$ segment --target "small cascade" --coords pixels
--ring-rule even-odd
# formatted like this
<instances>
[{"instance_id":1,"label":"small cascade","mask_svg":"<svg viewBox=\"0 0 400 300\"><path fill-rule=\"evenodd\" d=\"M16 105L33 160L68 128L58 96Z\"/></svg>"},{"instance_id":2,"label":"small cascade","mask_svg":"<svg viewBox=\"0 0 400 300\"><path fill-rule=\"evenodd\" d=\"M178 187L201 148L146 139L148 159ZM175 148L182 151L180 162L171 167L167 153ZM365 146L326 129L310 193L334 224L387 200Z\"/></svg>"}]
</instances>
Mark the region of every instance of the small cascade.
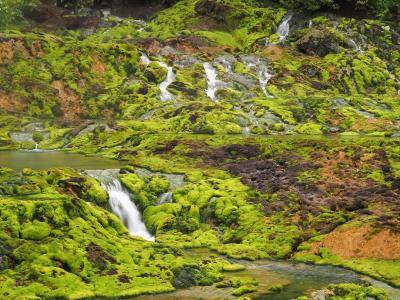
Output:
<instances>
[{"instance_id":1,"label":"small cascade","mask_svg":"<svg viewBox=\"0 0 400 300\"><path fill-rule=\"evenodd\" d=\"M159 205L166 203L172 203L172 191L170 191L165 193L164 193L159 196L157 202L158 206Z\"/></svg>"},{"instance_id":2,"label":"small cascade","mask_svg":"<svg viewBox=\"0 0 400 300\"><path fill-rule=\"evenodd\" d=\"M119 170L109 170L101 171L93 170L86 173L99 180L109 195L109 203L113 213L119 217L126 227L132 236L139 236L148 241L154 241L155 239L148 231L141 217L139 210L131 199L130 194L125 190L117 176Z\"/></svg>"},{"instance_id":3,"label":"small cascade","mask_svg":"<svg viewBox=\"0 0 400 300\"><path fill-rule=\"evenodd\" d=\"M235 58L232 56L224 55L226 56L221 56L216 59L215 62L216 63L221 64L224 68L226 72L226 73L230 75L234 73L232 68L232 64L235 62Z\"/></svg>"},{"instance_id":4,"label":"small cascade","mask_svg":"<svg viewBox=\"0 0 400 300\"><path fill-rule=\"evenodd\" d=\"M142 51L140 58L140 62L145 65L147 66L148 65L152 62L151 61L148 56L144 53Z\"/></svg>"},{"instance_id":5,"label":"small cascade","mask_svg":"<svg viewBox=\"0 0 400 300\"><path fill-rule=\"evenodd\" d=\"M276 34L279 36L279 41L276 43L281 43L285 41L289 34L290 30L290 25L289 23L292 18L291 14L287 16L285 16L279 26L278 26Z\"/></svg>"},{"instance_id":6,"label":"small cascade","mask_svg":"<svg viewBox=\"0 0 400 300\"><path fill-rule=\"evenodd\" d=\"M137 29L137 32L141 32L145 31L145 26L146 28L147 24L145 21L139 19L136 19L132 21L139 26L139 29Z\"/></svg>"},{"instance_id":7,"label":"small cascade","mask_svg":"<svg viewBox=\"0 0 400 300\"><path fill-rule=\"evenodd\" d=\"M353 39L349 39L348 42L349 46L350 46L355 49L358 53L363 54L364 52L364 51L359 44L356 43Z\"/></svg>"},{"instance_id":8,"label":"small cascade","mask_svg":"<svg viewBox=\"0 0 400 300\"><path fill-rule=\"evenodd\" d=\"M40 151L39 146L39 144L37 143L35 143L35 147L33 151L38 152Z\"/></svg>"},{"instance_id":9,"label":"small cascade","mask_svg":"<svg viewBox=\"0 0 400 300\"><path fill-rule=\"evenodd\" d=\"M273 76L269 73L268 66L263 64L259 66L260 70L259 71L259 78L260 86L263 92L267 97L272 98L274 97L267 91L267 88L266 88L269 81L272 77Z\"/></svg>"},{"instance_id":10,"label":"small cascade","mask_svg":"<svg viewBox=\"0 0 400 300\"><path fill-rule=\"evenodd\" d=\"M174 95L167 90L168 86L175 81L176 77L176 75L173 71L173 68L165 63L163 62L158 62L159 65L167 69L168 71L167 77L165 81L164 81L158 85L161 91L161 93L160 97L161 101L167 101L175 99L175 95Z\"/></svg>"},{"instance_id":11,"label":"small cascade","mask_svg":"<svg viewBox=\"0 0 400 300\"><path fill-rule=\"evenodd\" d=\"M258 57L251 55L247 55L241 57L242 62L253 72L257 72L258 74L259 81L260 87L263 92L267 97L271 98L275 97L269 93L267 89L267 85L271 78L272 78L272 74L269 73L269 66L267 61L263 60Z\"/></svg>"},{"instance_id":12,"label":"small cascade","mask_svg":"<svg viewBox=\"0 0 400 300\"><path fill-rule=\"evenodd\" d=\"M250 128L247 126L243 128L243 135L247 136L250 135L251 131L250 133Z\"/></svg>"},{"instance_id":13,"label":"small cascade","mask_svg":"<svg viewBox=\"0 0 400 300\"><path fill-rule=\"evenodd\" d=\"M216 91L222 87L222 82L218 80L217 79L217 72L213 66L209 63L207 62L203 64L207 79L208 85L208 87L206 91L207 96L213 100L216 100Z\"/></svg>"},{"instance_id":14,"label":"small cascade","mask_svg":"<svg viewBox=\"0 0 400 300\"><path fill-rule=\"evenodd\" d=\"M102 9L101 12L104 18L108 18L111 14L111 9Z\"/></svg>"}]
</instances>

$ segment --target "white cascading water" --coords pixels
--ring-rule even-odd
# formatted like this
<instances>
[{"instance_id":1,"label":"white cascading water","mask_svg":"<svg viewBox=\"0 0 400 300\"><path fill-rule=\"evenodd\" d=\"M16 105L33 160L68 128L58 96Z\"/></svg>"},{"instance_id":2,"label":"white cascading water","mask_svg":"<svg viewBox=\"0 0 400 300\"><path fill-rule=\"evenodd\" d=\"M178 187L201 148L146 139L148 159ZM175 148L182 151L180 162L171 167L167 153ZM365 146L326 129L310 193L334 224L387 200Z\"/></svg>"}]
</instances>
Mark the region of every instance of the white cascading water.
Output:
<instances>
[{"instance_id":1,"label":"white cascading water","mask_svg":"<svg viewBox=\"0 0 400 300\"><path fill-rule=\"evenodd\" d=\"M261 90L262 90L265 95L270 98L274 98L274 96L269 93L267 89L267 85L271 78L272 78L272 74L269 73L269 69L268 62L264 60L262 60L258 57L249 55L250 56L243 56L241 57L242 61L247 67L249 69L254 72L257 72Z\"/></svg>"},{"instance_id":2,"label":"white cascading water","mask_svg":"<svg viewBox=\"0 0 400 300\"><path fill-rule=\"evenodd\" d=\"M161 101L167 101L175 99L175 96L167 90L168 86L175 81L176 77L176 75L173 71L173 68L165 63L163 62L158 62L159 65L167 69L168 71L167 78L161 83L158 86L161 92L161 93L160 97Z\"/></svg>"},{"instance_id":3,"label":"white cascading water","mask_svg":"<svg viewBox=\"0 0 400 300\"><path fill-rule=\"evenodd\" d=\"M267 91L267 85L272 76L269 72L268 67L266 64L260 64L259 67L259 78L260 86L263 92L267 97L272 98L274 97Z\"/></svg>"},{"instance_id":4,"label":"white cascading water","mask_svg":"<svg viewBox=\"0 0 400 300\"><path fill-rule=\"evenodd\" d=\"M148 56L144 53L143 52L141 53L140 62L143 64L147 66L148 65L152 62L151 61Z\"/></svg>"},{"instance_id":5,"label":"white cascading water","mask_svg":"<svg viewBox=\"0 0 400 300\"><path fill-rule=\"evenodd\" d=\"M106 190L109 196L109 203L113 213L119 217L126 227L132 236L139 236L148 241L154 241L155 239L148 231L141 217L139 210L131 199L130 195L122 185L119 179L116 177L115 172L99 171L96 170L92 171L87 171L88 174L100 181L102 185Z\"/></svg>"},{"instance_id":6,"label":"white cascading water","mask_svg":"<svg viewBox=\"0 0 400 300\"><path fill-rule=\"evenodd\" d=\"M348 40L349 45L353 47L358 53L363 54L364 52L364 51L359 44L356 43L355 40L351 39Z\"/></svg>"},{"instance_id":7,"label":"white cascading water","mask_svg":"<svg viewBox=\"0 0 400 300\"><path fill-rule=\"evenodd\" d=\"M207 96L213 100L216 100L216 93L218 89L222 87L223 83L221 81L217 80L217 72L213 66L209 63L207 62L203 64L203 65L206 75L208 86L208 87L206 91Z\"/></svg>"},{"instance_id":8,"label":"white cascading water","mask_svg":"<svg viewBox=\"0 0 400 300\"><path fill-rule=\"evenodd\" d=\"M287 15L289 16L285 16L279 26L278 26L276 34L279 36L279 41L276 43L281 43L286 40L287 36L289 35L290 29L290 25L289 23L292 17L291 15Z\"/></svg>"},{"instance_id":9,"label":"white cascading water","mask_svg":"<svg viewBox=\"0 0 400 300\"><path fill-rule=\"evenodd\" d=\"M247 126L243 128L243 135L247 136L250 135L251 132L249 127Z\"/></svg>"}]
</instances>

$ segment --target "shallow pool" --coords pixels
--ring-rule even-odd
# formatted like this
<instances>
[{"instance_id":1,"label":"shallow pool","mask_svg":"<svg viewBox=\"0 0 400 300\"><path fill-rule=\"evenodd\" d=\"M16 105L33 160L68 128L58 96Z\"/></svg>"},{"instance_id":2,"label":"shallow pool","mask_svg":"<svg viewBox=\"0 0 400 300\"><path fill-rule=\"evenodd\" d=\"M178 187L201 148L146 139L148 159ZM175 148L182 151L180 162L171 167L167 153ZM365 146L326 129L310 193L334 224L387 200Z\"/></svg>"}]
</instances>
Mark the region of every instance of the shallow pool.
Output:
<instances>
[{"instance_id":1,"label":"shallow pool","mask_svg":"<svg viewBox=\"0 0 400 300\"><path fill-rule=\"evenodd\" d=\"M11 168L18 171L24 168L41 169L53 168L70 167L76 169L117 169L127 164L126 162L95 156L87 156L82 154L72 153L61 151L46 151L42 152L38 151L0 151L0 167L4 167Z\"/></svg>"}]
</instances>

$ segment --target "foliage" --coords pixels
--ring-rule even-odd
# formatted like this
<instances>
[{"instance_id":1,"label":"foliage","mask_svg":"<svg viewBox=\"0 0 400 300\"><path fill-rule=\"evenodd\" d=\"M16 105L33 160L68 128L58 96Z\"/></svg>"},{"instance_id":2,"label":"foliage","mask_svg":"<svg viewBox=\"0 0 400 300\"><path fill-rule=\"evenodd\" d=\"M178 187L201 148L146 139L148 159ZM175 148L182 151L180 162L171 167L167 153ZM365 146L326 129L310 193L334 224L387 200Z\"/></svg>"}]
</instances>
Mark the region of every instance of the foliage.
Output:
<instances>
[{"instance_id":1,"label":"foliage","mask_svg":"<svg viewBox=\"0 0 400 300\"><path fill-rule=\"evenodd\" d=\"M39 3L39 1L37 0L32 1L30 0L2 0L0 3L0 29L2 29L17 22L19 22L23 19L22 17L22 13L24 8L29 5L34 5Z\"/></svg>"}]
</instances>

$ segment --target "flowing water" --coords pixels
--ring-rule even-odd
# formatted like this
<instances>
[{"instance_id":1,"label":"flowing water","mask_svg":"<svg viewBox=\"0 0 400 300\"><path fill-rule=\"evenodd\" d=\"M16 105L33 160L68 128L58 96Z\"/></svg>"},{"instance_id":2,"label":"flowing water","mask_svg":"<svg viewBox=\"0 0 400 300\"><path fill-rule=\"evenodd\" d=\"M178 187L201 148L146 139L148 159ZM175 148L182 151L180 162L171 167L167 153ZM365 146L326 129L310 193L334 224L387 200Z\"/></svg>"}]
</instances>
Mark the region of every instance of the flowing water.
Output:
<instances>
[{"instance_id":1,"label":"flowing water","mask_svg":"<svg viewBox=\"0 0 400 300\"><path fill-rule=\"evenodd\" d=\"M213 66L209 63L207 62L203 64L207 79L208 86L206 92L207 96L213 100L216 100L216 94L217 90L223 87L223 82L218 80L217 79L217 72Z\"/></svg>"},{"instance_id":2,"label":"flowing water","mask_svg":"<svg viewBox=\"0 0 400 300\"><path fill-rule=\"evenodd\" d=\"M272 74L269 73L269 66L267 61L253 55L242 55L241 58L242 62L246 65L249 70L258 75L259 83L261 89L266 96L273 99L273 95L270 94L267 89L267 85L271 78L272 78Z\"/></svg>"},{"instance_id":3,"label":"flowing water","mask_svg":"<svg viewBox=\"0 0 400 300\"><path fill-rule=\"evenodd\" d=\"M346 282L360 284L367 282L384 289L392 299L400 299L400 290L393 288L386 284L363 276L350 270L331 266L320 266L288 261L260 260L252 262L243 260L233 260L234 263L238 263L243 265L247 268L242 271L225 273L225 280L235 276L244 277L254 277L259 283L257 292L244 295L259 300L286 300L293 299L302 295L310 295L315 291L324 288L330 284ZM232 296L233 288L218 288L211 286L204 286L200 287L193 287L185 289L181 289L171 293L166 293L158 295L152 295L140 296L132 299L143 300L154 300L158 299L169 300L204 300L237 299ZM195 249L188 251L188 255L200 258L205 258L212 253L206 249ZM279 284L284 286L281 292L276 293L272 293L268 291L272 286Z\"/></svg>"},{"instance_id":4,"label":"flowing water","mask_svg":"<svg viewBox=\"0 0 400 300\"><path fill-rule=\"evenodd\" d=\"M260 86L264 94L268 97L273 98L273 97L267 90L267 85L269 81L272 77L268 70L268 66L264 64L261 64L259 67L259 78Z\"/></svg>"},{"instance_id":5,"label":"flowing water","mask_svg":"<svg viewBox=\"0 0 400 300\"><path fill-rule=\"evenodd\" d=\"M279 39L277 43L281 43L284 42L289 34L290 30L290 25L289 23L292 17L291 15L287 15L289 16L285 16L279 26L278 26L276 34L279 36Z\"/></svg>"},{"instance_id":6,"label":"flowing water","mask_svg":"<svg viewBox=\"0 0 400 300\"><path fill-rule=\"evenodd\" d=\"M163 82L159 84L159 86L161 93L160 97L161 101L167 101L175 99L175 96L167 90L170 84L174 82L176 78L176 74L173 72L173 68L165 63L163 62L158 62L160 66L161 66L167 69L168 71L167 78Z\"/></svg>"},{"instance_id":7,"label":"flowing water","mask_svg":"<svg viewBox=\"0 0 400 300\"><path fill-rule=\"evenodd\" d=\"M127 190L123 187L117 176L120 170L92 170L86 171L87 174L99 180L109 195L109 203L113 213L119 217L126 227L132 236L139 236L148 241L154 241L155 239L148 231L144 223L141 218L141 215L138 209Z\"/></svg>"},{"instance_id":8,"label":"flowing water","mask_svg":"<svg viewBox=\"0 0 400 300\"><path fill-rule=\"evenodd\" d=\"M148 65L152 62L151 61L148 56L144 53L142 51L140 58L140 62L145 65L147 66Z\"/></svg>"},{"instance_id":9,"label":"flowing water","mask_svg":"<svg viewBox=\"0 0 400 300\"><path fill-rule=\"evenodd\" d=\"M176 78L176 74L173 72L173 68L165 63L163 62L158 62L158 63L161 67L166 68L168 72L167 74L167 78L161 83L158 86L161 92L160 99L162 101L167 101L175 99L175 96L167 90L170 84L174 82ZM150 64L152 62L146 54L142 52L140 58L140 62L146 66Z\"/></svg>"},{"instance_id":10,"label":"flowing water","mask_svg":"<svg viewBox=\"0 0 400 300\"><path fill-rule=\"evenodd\" d=\"M234 276L250 276L256 278L259 283L258 291L249 295L252 299L285 300L304 294L310 295L314 291L333 283L352 282L357 283L369 282L375 286L382 288L388 293L391 299L400 299L400 290L389 286L385 283L360 275L350 270L329 266L318 266L286 261L261 260L252 262L241 260L233 260L234 263L240 263L247 268L242 271L225 273L226 280ZM18 170L27 167L38 169L54 167L70 167L78 169L95 170L85 172L100 181L108 193L110 206L114 214L119 217L133 236L139 236L150 241L154 241L154 237L149 233L141 218L140 212L133 201L133 197L125 190L118 178L119 168L125 163L100 157L90 157L78 154L64 152L0 151L0 167L9 167ZM140 296L135 298L144 300L157 299L169 300L176 299L215 299L235 299L232 296L233 288L218 288L211 286L207 287L192 287L165 294ZM171 191L185 184L183 175L177 174L164 174L137 168L136 173L142 177L157 175L166 176L170 183L170 191L160 196L158 200L161 203L172 201L172 195ZM205 258L213 253L206 249L188 250L188 255L200 258ZM285 287L278 293L270 293L268 289L277 284L281 284Z\"/></svg>"},{"instance_id":11,"label":"flowing water","mask_svg":"<svg viewBox=\"0 0 400 300\"><path fill-rule=\"evenodd\" d=\"M354 39L349 39L348 42L349 46L350 46L355 49L358 53L363 54L364 52L364 51L358 43L356 43Z\"/></svg>"}]
</instances>

